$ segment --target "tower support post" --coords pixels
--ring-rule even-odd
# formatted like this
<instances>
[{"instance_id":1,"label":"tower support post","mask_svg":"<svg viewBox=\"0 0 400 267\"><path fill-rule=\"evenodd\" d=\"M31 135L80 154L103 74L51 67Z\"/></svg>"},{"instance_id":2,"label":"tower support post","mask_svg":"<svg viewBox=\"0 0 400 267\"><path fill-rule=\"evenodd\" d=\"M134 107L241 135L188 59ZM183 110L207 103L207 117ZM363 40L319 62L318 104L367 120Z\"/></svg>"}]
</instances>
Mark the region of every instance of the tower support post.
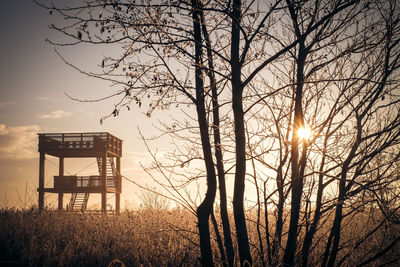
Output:
<instances>
[{"instance_id":1,"label":"tower support post","mask_svg":"<svg viewBox=\"0 0 400 267\"><path fill-rule=\"evenodd\" d=\"M119 213L120 213L120 196L122 183L121 182L121 178L122 178L120 173L121 166L121 162L120 157L116 157L116 178L115 176L116 182L116 191L115 196L116 204L115 202L116 212Z\"/></svg>"},{"instance_id":2,"label":"tower support post","mask_svg":"<svg viewBox=\"0 0 400 267\"><path fill-rule=\"evenodd\" d=\"M118 192L115 193L116 207L116 213L119 214L120 212L120 193Z\"/></svg>"},{"instance_id":3,"label":"tower support post","mask_svg":"<svg viewBox=\"0 0 400 267\"><path fill-rule=\"evenodd\" d=\"M40 211L43 210L44 206L44 187L45 181L44 183L45 175L45 153L41 152L40 154L39 165L39 176L38 201L38 207Z\"/></svg>"},{"instance_id":4,"label":"tower support post","mask_svg":"<svg viewBox=\"0 0 400 267\"><path fill-rule=\"evenodd\" d=\"M64 157L60 157L59 160L59 175L60 177L64 176ZM63 200L64 194L62 193L58 193L58 210L63 210Z\"/></svg>"},{"instance_id":5,"label":"tower support post","mask_svg":"<svg viewBox=\"0 0 400 267\"><path fill-rule=\"evenodd\" d=\"M107 153L104 153L102 156L102 179L101 177L102 183L102 212L105 213L106 213L107 203Z\"/></svg>"}]
</instances>

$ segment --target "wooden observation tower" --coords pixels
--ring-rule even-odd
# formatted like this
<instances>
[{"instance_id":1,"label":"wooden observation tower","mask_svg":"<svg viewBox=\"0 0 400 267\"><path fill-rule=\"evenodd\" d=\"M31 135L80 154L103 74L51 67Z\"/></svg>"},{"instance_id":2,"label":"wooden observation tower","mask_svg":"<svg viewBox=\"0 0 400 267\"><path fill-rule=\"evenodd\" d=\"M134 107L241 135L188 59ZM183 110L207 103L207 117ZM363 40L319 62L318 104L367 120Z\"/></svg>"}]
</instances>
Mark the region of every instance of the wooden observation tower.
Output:
<instances>
[{"instance_id":1,"label":"wooden observation tower","mask_svg":"<svg viewBox=\"0 0 400 267\"><path fill-rule=\"evenodd\" d=\"M116 202L115 206L116 212L120 211L121 176L120 171L121 167L122 145L122 140L106 132L97 132L93 133L46 133L38 134L39 138L39 149L40 154L39 171L39 195L38 206L41 211L44 207L44 193L58 193L58 209L63 210L63 199L65 193L70 193L71 197L70 202L67 207L68 210L78 210L82 211L86 210L89 196L94 193L101 194L101 203L102 211L106 213L107 203L107 193L114 193ZM97 175L85 176L64 176L64 158L96 158L99 172ZM59 175L54 177L54 184L53 188L45 188L45 158L46 154L59 158Z\"/></svg>"}]
</instances>

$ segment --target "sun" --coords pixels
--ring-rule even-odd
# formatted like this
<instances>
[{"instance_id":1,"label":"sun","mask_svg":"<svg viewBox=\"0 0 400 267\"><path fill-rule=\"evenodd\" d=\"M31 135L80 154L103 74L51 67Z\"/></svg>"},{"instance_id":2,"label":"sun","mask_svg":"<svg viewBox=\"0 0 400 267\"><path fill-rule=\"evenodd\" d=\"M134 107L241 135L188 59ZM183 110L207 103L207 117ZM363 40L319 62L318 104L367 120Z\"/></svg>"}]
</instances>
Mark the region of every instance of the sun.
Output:
<instances>
[{"instance_id":1,"label":"sun","mask_svg":"<svg viewBox=\"0 0 400 267\"><path fill-rule=\"evenodd\" d=\"M307 127L302 127L297 130L297 135L300 140L307 140L313 135L312 131L310 127L306 126Z\"/></svg>"}]
</instances>

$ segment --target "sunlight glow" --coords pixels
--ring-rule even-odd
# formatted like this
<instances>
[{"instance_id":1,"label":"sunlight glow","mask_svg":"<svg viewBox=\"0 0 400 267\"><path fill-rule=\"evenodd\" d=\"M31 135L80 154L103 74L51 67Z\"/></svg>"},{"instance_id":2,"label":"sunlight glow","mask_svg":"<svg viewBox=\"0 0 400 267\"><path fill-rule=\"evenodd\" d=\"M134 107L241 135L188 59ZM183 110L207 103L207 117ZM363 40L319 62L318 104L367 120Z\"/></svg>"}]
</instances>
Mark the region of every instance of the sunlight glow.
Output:
<instances>
[{"instance_id":1,"label":"sunlight glow","mask_svg":"<svg viewBox=\"0 0 400 267\"><path fill-rule=\"evenodd\" d=\"M313 134L311 128L310 128L306 126L307 127L302 127L298 129L297 133L297 137L298 136L300 140L308 140Z\"/></svg>"}]
</instances>

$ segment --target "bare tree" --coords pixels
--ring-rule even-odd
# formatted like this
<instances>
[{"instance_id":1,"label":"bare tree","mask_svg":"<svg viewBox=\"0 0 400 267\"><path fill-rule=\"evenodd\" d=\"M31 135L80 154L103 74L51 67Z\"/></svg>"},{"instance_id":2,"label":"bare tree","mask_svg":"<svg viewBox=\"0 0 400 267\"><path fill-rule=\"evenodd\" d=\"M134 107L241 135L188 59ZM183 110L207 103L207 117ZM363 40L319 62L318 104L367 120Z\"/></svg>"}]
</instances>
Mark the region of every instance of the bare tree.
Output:
<instances>
[{"instance_id":1,"label":"bare tree","mask_svg":"<svg viewBox=\"0 0 400 267\"><path fill-rule=\"evenodd\" d=\"M152 188L151 191L144 191L140 194L139 198L141 199L141 205L143 209L166 210L169 208L169 201L168 199L163 197L162 194L159 193L156 188Z\"/></svg>"},{"instance_id":2,"label":"bare tree","mask_svg":"<svg viewBox=\"0 0 400 267\"><path fill-rule=\"evenodd\" d=\"M381 225L398 223L397 198L399 177L395 167L399 157L400 126L398 82L397 78L400 59L399 8L396 1L337 1L319 0L297 1L200 1L167 1L94 0L72 7L60 7L40 4L66 18L66 25L49 27L71 38L69 43L50 41L54 45L77 45L82 43L117 46L123 49L118 57L107 56L99 60L101 73L80 72L111 82L119 88L111 97L117 97L117 103L109 116L117 116L123 107L130 109L135 103L150 116L156 109L165 110L178 106L186 118L160 123L161 135L169 135L176 143L176 150L166 156L170 164L158 162L153 165L166 179L165 189L185 206L197 206L197 212L202 264L210 267L215 262L210 238L209 221L211 216L221 255L226 253L228 266L234 266L235 257L233 243L235 239L241 267L255 265L252 248L257 246L262 265L313 265L322 258L322 265L332 266L350 260L352 252L359 251L368 238L384 232ZM369 207L369 219L377 219L375 225L353 241L346 240L346 250L342 238L352 219L365 214L358 210L364 205ZM257 239L251 241L245 207L245 188L250 182L255 186L257 207L256 232ZM228 198L225 182L230 176L234 179L233 204L236 238L232 235L229 219ZM378 253L366 255L366 264L380 258L399 242L397 234L389 242L381 240ZM225 249L213 213L214 201L219 196ZM181 193L192 183L202 184L206 196ZM202 167L191 173L186 167L198 160ZM310 127L311 136L301 136L300 132ZM260 217L264 209L264 228ZM275 215L274 225L268 218ZM63 58L66 63L78 68Z\"/></svg>"}]
</instances>

